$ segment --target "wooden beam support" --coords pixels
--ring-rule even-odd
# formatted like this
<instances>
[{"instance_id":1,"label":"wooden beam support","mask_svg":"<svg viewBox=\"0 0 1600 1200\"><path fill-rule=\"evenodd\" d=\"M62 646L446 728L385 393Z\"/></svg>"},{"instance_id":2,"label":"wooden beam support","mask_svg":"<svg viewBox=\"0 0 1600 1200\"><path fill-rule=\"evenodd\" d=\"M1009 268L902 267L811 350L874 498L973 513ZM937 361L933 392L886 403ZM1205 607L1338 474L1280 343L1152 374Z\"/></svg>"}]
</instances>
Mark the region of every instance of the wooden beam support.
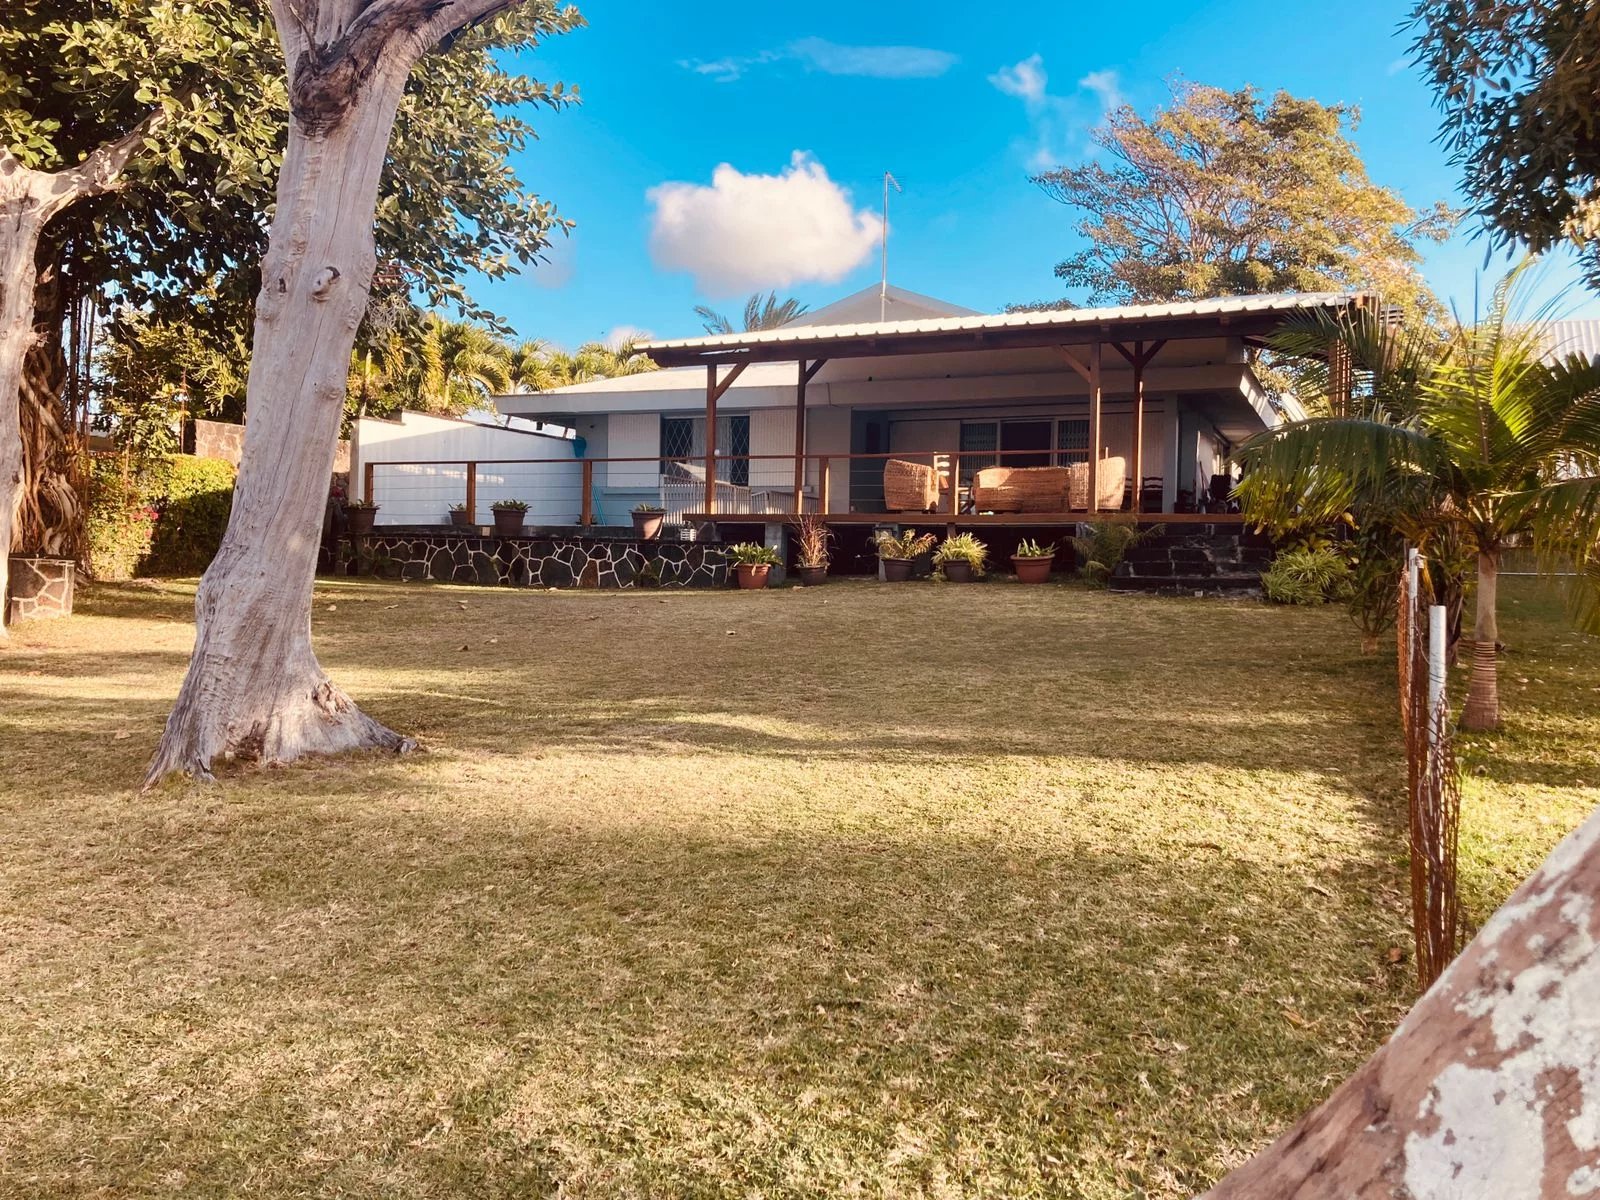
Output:
<instances>
[{"instance_id":1,"label":"wooden beam support","mask_svg":"<svg viewBox=\"0 0 1600 1200\"><path fill-rule=\"evenodd\" d=\"M1102 343L1097 340L1091 344L1087 378L1089 389L1089 446L1087 510L1091 515L1099 513L1100 458L1102 429L1101 425L1102 393ZM1071 359L1070 355L1063 347L1063 352Z\"/></svg>"},{"instance_id":2,"label":"wooden beam support","mask_svg":"<svg viewBox=\"0 0 1600 1200\"><path fill-rule=\"evenodd\" d=\"M795 511L797 515L803 512L803 490L805 479L805 454L807 434L806 391L807 385L816 368L821 365L820 360L808 370L806 361L802 358L798 363L798 376L796 393L794 443L794 495Z\"/></svg>"},{"instance_id":3,"label":"wooden beam support","mask_svg":"<svg viewBox=\"0 0 1600 1200\"><path fill-rule=\"evenodd\" d=\"M466 465L466 483L465 506L469 524L477 525L476 504L477 476L477 463L469 461Z\"/></svg>"},{"instance_id":4,"label":"wooden beam support","mask_svg":"<svg viewBox=\"0 0 1600 1200\"><path fill-rule=\"evenodd\" d=\"M1063 345L1056 345L1052 347L1080 376L1084 381L1092 386L1093 382L1089 365L1080 360L1069 348Z\"/></svg>"},{"instance_id":5,"label":"wooden beam support","mask_svg":"<svg viewBox=\"0 0 1600 1200\"><path fill-rule=\"evenodd\" d=\"M1135 513L1142 512L1144 416L1145 397L1144 368L1147 362L1143 342L1136 342L1135 356L1131 360L1133 368L1134 412L1134 421L1132 455L1132 493L1131 510Z\"/></svg>"},{"instance_id":6,"label":"wooden beam support","mask_svg":"<svg viewBox=\"0 0 1600 1200\"><path fill-rule=\"evenodd\" d=\"M716 363L707 363L707 386L705 452L705 511L709 514L715 514L716 455L717 443L717 405L722 396L745 369L746 363L742 362L734 365L719 382Z\"/></svg>"}]
</instances>

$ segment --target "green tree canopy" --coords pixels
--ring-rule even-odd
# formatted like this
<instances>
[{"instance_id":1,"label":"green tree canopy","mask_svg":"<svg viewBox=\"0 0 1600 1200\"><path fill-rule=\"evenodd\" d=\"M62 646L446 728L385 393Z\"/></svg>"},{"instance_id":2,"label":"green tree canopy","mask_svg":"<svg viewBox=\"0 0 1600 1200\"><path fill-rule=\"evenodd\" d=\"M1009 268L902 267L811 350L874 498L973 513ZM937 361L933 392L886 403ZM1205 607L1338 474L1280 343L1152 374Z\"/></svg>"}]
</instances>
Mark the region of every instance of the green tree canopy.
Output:
<instances>
[{"instance_id":1,"label":"green tree canopy","mask_svg":"<svg viewBox=\"0 0 1600 1200\"><path fill-rule=\"evenodd\" d=\"M1572 594L1575 614L1586 627L1600 630L1600 476L1600 367L1580 354L1550 362L1541 322L1515 320L1518 273L1498 287L1488 318L1476 325L1398 326L1370 308L1354 319L1322 316L1292 322L1272 340L1277 349L1306 363L1296 389L1306 395L1329 392L1330 370L1322 356L1330 345L1342 346L1354 368L1355 385L1349 406L1329 405L1336 415L1297 422L1257 435L1236 453L1245 473L1238 490L1247 515L1269 526L1335 520L1349 510L1397 529L1426 554L1450 558L1458 545L1477 556L1477 610L1473 670L1463 722L1470 728L1490 728L1498 722L1496 588L1501 552L1523 538L1576 565Z\"/></svg>"},{"instance_id":2,"label":"green tree canopy","mask_svg":"<svg viewBox=\"0 0 1600 1200\"><path fill-rule=\"evenodd\" d=\"M1589 282L1600 287L1600 128L1594 113L1600 90L1600 23L1587 0L1461 3L1457 0L1421 0L1412 11L1413 53L1433 87L1444 118L1441 139L1464 174L1464 192L1473 198L1475 211L1501 244L1521 241L1537 253L1570 238L1581 247Z\"/></svg>"},{"instance_id":3,"label":"green tree canopy","mask_svg":"<svg viewBox=\"0 0 1600 1200\"><path fill-rule=\"evenodd\" d=\"M1441 204L1421 213L1370 180L1351 136L1359 118L1355 109L1277 93L1268 102L1249 86L1235 91L1179 81L1168 106L1145 118L1126 105L1110 114L1094 135L1098 156L1033 177L1047 194L1083 214L1075 229L1086 245L1055 267L1067 287L1086 290L1094 302L1139 302L1264 292L1372 288L1392 302L1410 305L1425 301L1427 290L1419 275L1418 240L1442 240L1454 218Z\"/></svg>"},{"instance_id":4,"label":"green tree canopy","mask_svg":"<svg viewBox=\"0 0 1600 1200\"><path fill-rule=\"evenodd\" d=\"M128 310L248 330L274 181L286 138L287 105L282 57L264 0L102 0L89 8L62 0L10 0L0 35L0 135L26 165L49 171L78 161L94 146L128 132L156 108L171 116L130 167L127 186L69 209L47 232L40 259L67 294L60 301L110 285ZM481 320L493 320L468 290L474 276L502 277L535 260L565 221L520 182L510 160L535 134L525 115L532 106L558 109L576 100L576 91L514 72L515 55L583 23L575 8L522 7L466 32L414 72L401 105L375 218L380 259L413 292Z\"/></svg>"}]
</instances>

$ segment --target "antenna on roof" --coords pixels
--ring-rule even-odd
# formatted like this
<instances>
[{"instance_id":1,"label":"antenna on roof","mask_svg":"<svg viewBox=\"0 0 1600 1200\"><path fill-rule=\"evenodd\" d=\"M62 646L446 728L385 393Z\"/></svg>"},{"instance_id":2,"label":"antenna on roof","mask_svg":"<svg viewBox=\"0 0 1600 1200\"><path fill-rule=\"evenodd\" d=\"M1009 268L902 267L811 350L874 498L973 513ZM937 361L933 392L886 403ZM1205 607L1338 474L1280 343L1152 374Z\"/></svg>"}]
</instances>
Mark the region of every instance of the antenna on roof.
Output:
<instances>
[{"instance_id":1,"label":"antenna on roof","mask_svg":"<svg viewBox=\"0 0 1600 1200\"><path fill-rule=\"evenodd\" d=\"M881 251L882 265L880 289L880 321L886 320L887 294L887 249L889 201L889 191L891 184L895 191L903 194L903 189L890 172L886 171L884 175L883 200L883 221L881 239Z\"/></svg>"}]
</instances>

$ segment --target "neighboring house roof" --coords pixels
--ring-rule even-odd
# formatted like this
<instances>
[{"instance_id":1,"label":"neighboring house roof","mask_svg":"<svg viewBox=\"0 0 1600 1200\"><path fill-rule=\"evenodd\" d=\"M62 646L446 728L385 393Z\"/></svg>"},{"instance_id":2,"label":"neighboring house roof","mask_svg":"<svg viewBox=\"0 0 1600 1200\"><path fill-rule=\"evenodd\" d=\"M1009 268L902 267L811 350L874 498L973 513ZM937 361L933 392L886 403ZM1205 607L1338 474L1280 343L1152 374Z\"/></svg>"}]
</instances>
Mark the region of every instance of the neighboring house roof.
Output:
<instances>
[{"instance_id":1,"label":"neighboring house roof","mask_svg":"<svg viewBox=\"0 0 1600 1200\"><path fill-rule=\"evenodd\" d=\"M998 314L975 314L825 325L793 323L771 330L639 342L637 348L666 366L701 361L774 358L781 352L797 358L799 348L810 346L836 355L845 352L876 353L885 340L907 343L938 340L941 335L1022 332L1032 335L1061 333L1079 340L1091 330L1103 337L1117 336L1121 328L1169 322L1185 326L1214 318L1224 324L1229 318L1264 317L1274 321L1293 312L1347 308L1369 302L1369 294L1353 292L1271 294L1122 306Z\"/></svg>"},{"instance_id":2,"label":"neighboring house roof","mask_svg":"<svg viewBox=\"0 0 1600 1200\"><path fill-rule=\"evenodd\" d=\"M783 328L834 326L886 320L895 321L983 315L976 311L890 285L882 289L880 285L873 285L816 310L806 312Z\"/></svg>"},{"instance_id":3,"label":"neighboring house roof","mask_svg":"<svg viewBox=\"0 0 1600 1200\"><path fill-rule=\"evenodd\" d=\"M1546 359L1566 358L1576 353L1592 363L1600 358L1600 319L1573 319L1546 322L1543 327L1547 349Z\"/></svg>"}]
</instances>

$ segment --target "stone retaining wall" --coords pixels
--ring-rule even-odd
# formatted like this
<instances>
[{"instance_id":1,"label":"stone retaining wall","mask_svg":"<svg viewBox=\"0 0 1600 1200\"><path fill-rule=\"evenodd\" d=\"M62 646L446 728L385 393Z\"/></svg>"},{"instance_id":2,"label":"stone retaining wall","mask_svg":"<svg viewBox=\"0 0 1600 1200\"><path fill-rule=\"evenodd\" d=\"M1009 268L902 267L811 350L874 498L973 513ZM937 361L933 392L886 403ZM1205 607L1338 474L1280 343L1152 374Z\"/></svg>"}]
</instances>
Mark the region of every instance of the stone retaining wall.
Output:
<instances>
[{"instance_id":1,"label":"stone retaining wall","mask_svg":"<svg viewBox=\"0 0 1600 1200\"><path fill-rule=\"evenodd\" d=\"M439 530L380 530L372 534L347 538L341 548L342 573L369 574L388 579L429 580L497 586L629 588L640 587L727 587L730 575L722 544L556 535L503 537L472 531L456 533Z\"/></svg>"},{"instance_id":2,"label":"stone retaining wall","mask_svg":"<svg viewBox=\"0 0 1600 1200\"><path fill-rule=\"evenodd\" d=\"M70 616L73 608L76 563L70 559L35 557L17 555L9 557L8 590L6 618L8 624L23 620Z\"/></svg>"}]
</instances>

